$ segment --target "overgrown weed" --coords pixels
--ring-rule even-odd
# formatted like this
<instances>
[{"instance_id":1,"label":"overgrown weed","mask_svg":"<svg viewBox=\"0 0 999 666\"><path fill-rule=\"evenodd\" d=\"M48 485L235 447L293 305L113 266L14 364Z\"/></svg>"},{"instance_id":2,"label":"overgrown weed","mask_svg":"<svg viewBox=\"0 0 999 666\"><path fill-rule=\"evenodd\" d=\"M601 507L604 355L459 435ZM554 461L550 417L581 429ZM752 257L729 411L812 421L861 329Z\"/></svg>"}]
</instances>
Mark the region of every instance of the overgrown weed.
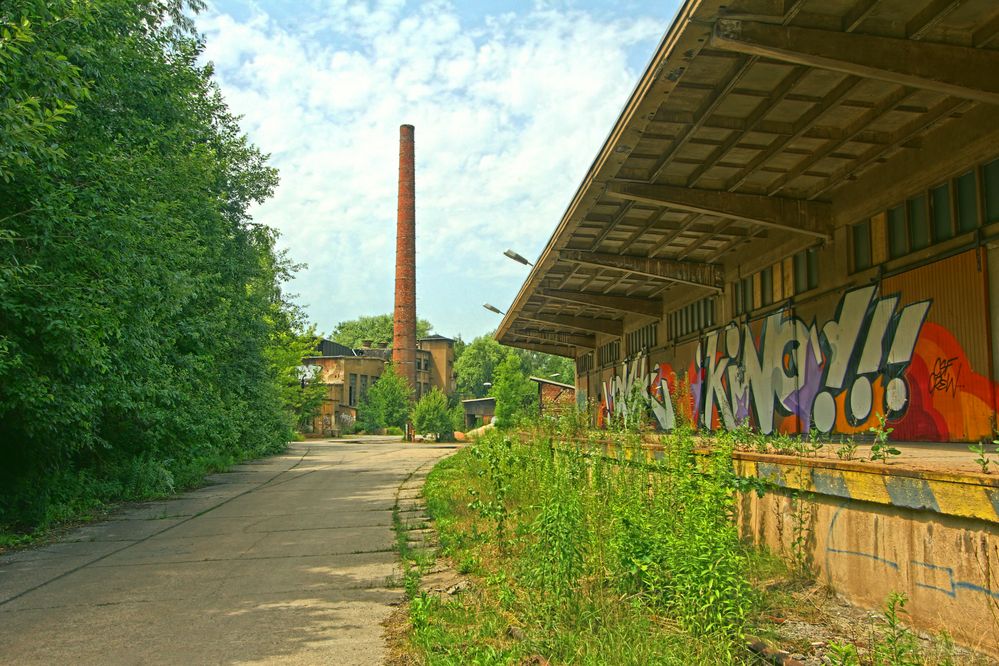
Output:
<instances>
[{"instance_id":1,"label":"overgrown weed","mask_svg":"<svg viewBox=\"0 0 999 666\"><path fill-rule=\"evenodd\" d=\"M442 553L461 565L472 561L485 583L454 600L419 602L412 641L427 663L506 663L539 654L553 663L734 663L742 659L741 638L757 598L746 576L747 559L733 524L734 488L730 445L705 460L693 454L694 434L685 428L663 438L664 458L653 464L605 458L602 444L576 451L554 445L551 429L527 445L491 432L474 445L437 465L424 488L430 513L436 519ZM639 444L634 429L619 444ZM487 658L482 651L487 645L493 651Z\"/></svg>"},{"instance_id":2,"label":"overgrown weed","mask_svg":"<svg viewBox=\"0 0 999 666\"><path fill-rule=\"evenodd\" d=\"M754 664L744 645L748 632L782 641L774 618L788 613L813 586L810 554L814 537L812 507L800 490L792 494L786 558L739 542L734 517L738 493L763 490L735 476L732 461L733 448L759 448L764 441L800 456L814 455L818 439L764 438L748 430L715 437L709 453L695 447L694 431L685 423L660 439L662 449L651 464L632 454L640 443L639 432L582 431L579 421L563 427L550 421L524 442L495 431L434 467L424 489L428 509L437 526L442 553L480 582L453 598L414 596L411 643L420 663L685 664ZM893 597L887 602L884 618L860 652L853 645L830 645L827 656L835 663L871 665L924 657L930 663L951 663L920 652L900 620L905 598ZM608 442L619 457L606 456ZM810 621L822 622L818 607Z\"/></svg>"}]
</instances>

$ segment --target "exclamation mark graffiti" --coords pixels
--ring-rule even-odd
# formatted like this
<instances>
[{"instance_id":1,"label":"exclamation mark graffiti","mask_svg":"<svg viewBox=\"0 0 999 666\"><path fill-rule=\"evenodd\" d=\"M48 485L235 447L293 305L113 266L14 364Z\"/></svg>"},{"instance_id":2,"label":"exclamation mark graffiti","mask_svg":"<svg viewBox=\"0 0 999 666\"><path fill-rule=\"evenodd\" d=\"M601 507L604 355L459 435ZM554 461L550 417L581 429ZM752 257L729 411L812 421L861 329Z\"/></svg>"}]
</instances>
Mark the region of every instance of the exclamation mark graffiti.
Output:
<instances>
[{"instance_id":1,"label":"exclamation mark graffiti","mask_svg":"<svg viewBox=\"0 0 999 666\"><path fill-rule=\"evenodd\" d=\"M930 301L924 301L905 307L895 326L895 333L887 359L887 374L891 378L887 380L885 395L885 406L889 418L894 418L903 414L909 402L909 389L903 375L911 360L918 337L930 307Z\"/></svg>"}]
</instances>

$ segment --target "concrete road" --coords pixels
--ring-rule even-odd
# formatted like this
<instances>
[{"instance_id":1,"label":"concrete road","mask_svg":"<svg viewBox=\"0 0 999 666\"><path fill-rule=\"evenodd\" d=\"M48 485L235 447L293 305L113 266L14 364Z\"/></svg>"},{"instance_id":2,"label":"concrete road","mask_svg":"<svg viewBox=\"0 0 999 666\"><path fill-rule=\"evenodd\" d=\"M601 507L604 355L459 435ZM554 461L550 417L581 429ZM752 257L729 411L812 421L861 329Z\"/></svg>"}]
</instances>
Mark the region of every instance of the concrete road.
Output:
<instances>
[{"instance_id":1,"label":"concrete road","mask_svg":"<svg viewBox=\"0 0 999 666\"><path fill-rule=\"evenodd\" d=\"M381 623L404 596L394 580L401 578L392 527L392 510L401 486L400 506L412 508L418 484L437 460L453 451L453 446L403 444L396 438L364 438L354 441L296 442L285 455L260 460L211 477L211 485L174 499L150 503L119 512L112 520L82 527L53 545L0 557L0 664L221 664L240 663L381 664L384 650Z\"/></svg>"}]
</instances>

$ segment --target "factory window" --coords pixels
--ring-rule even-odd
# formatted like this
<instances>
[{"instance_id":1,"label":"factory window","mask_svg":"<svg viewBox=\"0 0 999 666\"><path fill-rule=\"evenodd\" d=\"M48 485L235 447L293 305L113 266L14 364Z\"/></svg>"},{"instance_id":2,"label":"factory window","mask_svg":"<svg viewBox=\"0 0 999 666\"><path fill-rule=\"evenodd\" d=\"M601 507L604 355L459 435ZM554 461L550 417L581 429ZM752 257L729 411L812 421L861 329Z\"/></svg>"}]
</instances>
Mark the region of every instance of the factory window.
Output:
<instances>
[{"instance_id":1,"label":"factory window","mask_svg":"<svg viewBox=\"0 0 999 666\"><path fill-rule=\"evenodd\" d=\"M908 235L906 230L905 213L903 206L899 205L888 210L887 216L889 255L892 259L906 254L908 250Z\"/></svg>"},{"instance_id":2,"label":"factory window","mask_svg":"<svg viewBox=\"0 0 999 666\"><path fill-rule=\"evenodd\" d=\"M978 225L978 208L976 178L974 169L955 179L955 193L957 214L958 232L964 232L974 230Z\"/></svg>"},{"instance_id":3,"label":"factory window","mask_svg":"<svg viewBox=\"0 0 999 666\"><path fill-rule=\"evenodd\" d=\"M794 276L794 293L800 293L814 289L818 286L818 280L819 276L818 267L818 250L814 248L797 253L793 258Z\"/></svg>"},{"instance_id":4,"label":"factory window","mask_svg":"<svg viewBox=\"0 0 999 666\"><path fill-rule=\"evenodd\" d=\"M999 221L999 159L998 159L984 166L983 171L983 184L985 203L986 218L987 222L994 222Z\"/></svg>"},{"instance_id":5,"label":"factory window","mask_svg":"<svg viewBox=\"0 0 999 666\"><path fill-rule=\"evenodd\" d=\"M976 170L972 170L907 199L904 203L895 206L887 210L887 248L889 258L894 259L976 229L980 221L979 205L984 203L987 222L999 222L999 159L981 167L981 192L977 183L979 175ZM853 226L854 271L861 270L871 265L870 238L867 221Z\"/></svg>"},{"instance_id":6,"label":"factory window","mask_svg":"<svg viewBox=\"0 0 999 666\"><path fill-rule=\"evenodd\" d=\"M752 276L748 276L734 282L734 306L733 310L737 315L749 312L753 310L755 306L754 302L753 281Z\"/></svg>"},{"instance_id":7,"label":"factory window","mask_svg":"<svg viewBox=\"0 0 999 666\"><path fill-rule=\"evenodd\" d=\"M853 269L854 272L863 270L870 267L873 263L872 258L871 227L870 219L865 221L851 226Z\"/></svg>"},{"instance_id":8,"label":"factory window","mask_svg":"<svg viewBox=\"0 0 999 666\"><path fill-rule=\"evenodd\" d=\"M631 332L627 336L627 354L630 356L640 352L649 350L657 346L658 323L653 322Z\"/></svg>"},{"instance_id":9,"label":"factory window","mask_svg":"<svg viewBox=\"0 0 999 666\"><path fill-rule=\"evenodd\" d=\"M909 247L910 251L919 250L930 246L930 235L926 196L922 194L908 199L906 206L908 215Z\"/></svg>"},{"instance_id":10,"label":"factory window","mask_svg":"<svg viewBox=\"0 0 999 666\"><path fill-rule=\"evenodd\" d=\"M360 375L359 401L364 401L366 397L367 393L369 377L366 375Z\"/></svg>"},{"instance_id":11,"label":"factory window","mask_svg":"<svg viewBox=\"0 0 999 666\"><path fill-rule=\"evenodd\" d=\"M945 183L930 190L929 198L931 211L933 238L934 242L944 241L954 236L952 208L950 197L950 183Z\"/></svg>"},{"instance_id":12,"label":"factory window","mask_svg":"<svg viewBox=\"0 0 999 666\"><path fill-rule=\"evenodd\" d=\"M773 267L769 267L759 272L760 278L761 306L765 306L770 305L773 301Z\"/></svg>"},{"instance_id":13,"label":"factory window","mask_svg":"<svg viewBox=\"0 0 999 666\"><path fill-rule=\"evenodd\" d=\"M349 374L348 393L348 406L356 406L357 402L357 381L358 377L357 374L351 373Z\"/></svg>"},{"instance_id":14,"label":"factory window","mask_svg":"<svg viewBox=\"0 0 999 666\"><path fill-rule=\"evenodd\" d=\"M616 340L601 346L598 351L600 365L603 366L609 365L617 362L620 357L620 341Z\"/></svg>"},{"instance_id":15,"label":"factory window","mask_svg":"<svg viewBox=\"0 0 999 666\"><path fill-rule=\"evenodd\" d=\"M668 316L670 339L677 339L694 332L705 328L709 328L715 325L715 297L708 297L687 305L679 310L673 312Z\"/></svg>"},{"instance_id":16,"label":"factory window","mask_svg":"<svg viewBox=\"0 0 999 666\"><path fill-rule=\"evenodd\" d=\"M588 372L593 369L594 356L592 352L590 352L576 359L577 374L583 374Z\"/></svg>"}]
</instances>

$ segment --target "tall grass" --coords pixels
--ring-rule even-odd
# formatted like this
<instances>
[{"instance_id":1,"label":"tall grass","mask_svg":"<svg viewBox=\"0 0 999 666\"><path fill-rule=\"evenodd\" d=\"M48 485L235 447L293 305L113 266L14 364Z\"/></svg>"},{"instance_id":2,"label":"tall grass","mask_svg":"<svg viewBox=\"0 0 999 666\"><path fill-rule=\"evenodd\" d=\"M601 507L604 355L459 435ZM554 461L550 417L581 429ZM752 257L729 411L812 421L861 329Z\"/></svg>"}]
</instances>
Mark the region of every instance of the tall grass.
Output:
<instances>
[{"instance_id":1,"label":"tall grass","mask_svg":"<svg viewBox=\"0 0 999 666\"><path fill-rule=\"evenodd\" d=\"M598 453L598 443L584 438L582 448L570 451L553 436L538 435L523 443L495 431L436 467L425 488L430 513L435 518L444 554L452 556L462 570L478 574L486 584L478 593L452 602L420 597L414 640L428 663L503 663L536 655L557 663L727 663L740 660L742 632L755 600L746 574L747 562L733 522L734 490L730 451L722 447L705 464L695 464L692 433L685 430L664 437L665 457L651 465L609 459ZM456 621L464 612L477 614L474 628Z\"/></svg>"}]
</instances>

